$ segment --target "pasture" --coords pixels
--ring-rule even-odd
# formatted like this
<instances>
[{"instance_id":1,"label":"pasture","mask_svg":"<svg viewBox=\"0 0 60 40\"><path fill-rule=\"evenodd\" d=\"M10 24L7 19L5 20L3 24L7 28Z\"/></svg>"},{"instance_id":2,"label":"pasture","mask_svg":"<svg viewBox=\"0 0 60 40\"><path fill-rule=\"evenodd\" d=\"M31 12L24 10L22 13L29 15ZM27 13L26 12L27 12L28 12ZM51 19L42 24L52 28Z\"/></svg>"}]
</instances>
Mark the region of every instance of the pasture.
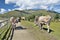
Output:
<instances>
[{"instance_id":1,"label":"pasture","mask_svg":"<svg viewBox=\"0 0 60 40\"><path fill-rule=\"evenodd\" d=\"M37 26L32 22L26 21L22 21L21 24L26 27L27 27L27 28L31 34L35 37L36 40L60 40L60 22L51 22L50 29L50 33L47 33L46 28L47 28L45 24L44 29L45 30L40 30L38 26Z\"/></svg>"},{"instance_id":2,"label":"pasture","mask_svg":"<svg viewBox=\"0 0 60 40\"><path fill-rule=\"evenodd\" d=\"M8 40L11 32L11 23L8 23L6 24L0 28L0 40ZM6 20L5 22L7 22Z\"/></svg>"},{"instance_id":3,"label":"pasture","mask_svg":"<svg viewBox=\"0 0 60 40\"><path fill-rule=\"evenodd\" d=\"M54 22L55 20L59 21L57 20L60 19L60 14L56 13L58 12L44 10L22 10L24 11L17 10L13 10L15 11L11 11L4 14L0 14L0 17L3 17L1 18L0 19L7 19L8 17L8 20L11 16L18 17L25 17L27 19L24 19L28 21L22 21L21 24L22 25L26 27L27 27L29 33L30 32L31 33L33 37L37 40L60 40L60 22ZM47 29L46 24L43 28L43 30L39 30L41 29L33 23L35 16L42 16L43 14L43 16L47 15L51 15L52 19L53 22L51 22L50 29L50 33L47 33ZM0 29L0 33L4 31L4 33L2 34L0 34L0 39L5 38L3 39L8 39L8 38L11 33L11 25L9 23L7 27L7 25ZM5 33L7 32L7 34ZM1 32L1 30L2 30L2 31ZM6 37L5 35L6 34ZM5 37L4 38L4 36L5 36Z\"/></svg>"}]
</instances>

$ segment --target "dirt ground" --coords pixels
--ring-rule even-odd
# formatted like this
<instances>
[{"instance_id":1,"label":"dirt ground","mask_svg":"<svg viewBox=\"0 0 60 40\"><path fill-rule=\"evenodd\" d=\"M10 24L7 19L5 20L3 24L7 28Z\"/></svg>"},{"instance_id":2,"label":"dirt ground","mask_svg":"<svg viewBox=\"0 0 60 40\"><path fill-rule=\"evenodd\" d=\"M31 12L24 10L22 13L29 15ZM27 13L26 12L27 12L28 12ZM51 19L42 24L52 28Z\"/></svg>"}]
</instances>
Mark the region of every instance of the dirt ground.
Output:
<instances>
[{"instance_id":1,"label":"dirt ground","mask_svg":"<svg viewBox=\"0 0 60 40\"><path fill-rule=\"evenodd\" d=\"M12 40L35 40L33 36L28 32L27 28L26 28L20 25L22 24L19 23L17 24L15 25L17 25L14 31L13 37Z\"/></svg>"}]
</instances>

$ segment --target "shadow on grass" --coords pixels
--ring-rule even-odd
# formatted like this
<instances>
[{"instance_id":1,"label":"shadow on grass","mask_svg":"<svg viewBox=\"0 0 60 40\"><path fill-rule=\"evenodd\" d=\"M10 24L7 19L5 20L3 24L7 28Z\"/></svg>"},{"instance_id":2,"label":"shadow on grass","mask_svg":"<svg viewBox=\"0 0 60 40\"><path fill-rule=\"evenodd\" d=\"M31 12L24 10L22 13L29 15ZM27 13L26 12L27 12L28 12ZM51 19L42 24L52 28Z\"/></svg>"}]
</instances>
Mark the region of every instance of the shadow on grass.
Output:
<instances>
[{"instance_id":1,"label":"shadow on grass","mask_svg":"<svg viewBox=\"0 0 60 40\"><path fill-rule=\"evenodd\" d=\"M21 26L19 26L14 29L16 30L23 30L28 29Z\"/></svg>"},{"instance_id":2,"label":"shadow on grass","mask_svg":"<svg viewBox=\"0 0 60 40\"><path fill-rule=\"evenodd\" d=\"M49 33L54 32L51 28L50 30L49 28ZM47 31L48 29L46 28L44 28L42 29Z\"/></svg>"}]
</instances>

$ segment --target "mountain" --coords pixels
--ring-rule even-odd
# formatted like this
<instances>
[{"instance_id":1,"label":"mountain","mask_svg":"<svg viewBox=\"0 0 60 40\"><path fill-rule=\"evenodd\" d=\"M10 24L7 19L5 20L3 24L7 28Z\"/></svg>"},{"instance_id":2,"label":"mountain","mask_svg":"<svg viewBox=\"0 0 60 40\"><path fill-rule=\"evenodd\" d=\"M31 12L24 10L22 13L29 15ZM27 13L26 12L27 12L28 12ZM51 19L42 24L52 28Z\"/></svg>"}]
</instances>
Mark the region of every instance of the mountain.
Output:
<instances>
[{"instance_id":1,"label":"mountain","mask_svg":"<svg viewBox=\"0 0 60 40\"><path fill-rule=\"evenodd\" d=\"M0 17L9 17L13 16L17 17L20 16L18 17L23 16L24 16L33 15L31 14L38 15L36 14L41 15L50 15L54 17L57 13L58 14L60 15L60 14L54 11L50 11L49 9L49 11L45 10L33 10L29 9L31 10L22 10L22 11L20 10L16 10L12 11L2 14L0 14Z\"/></svg>"}]
</instances>

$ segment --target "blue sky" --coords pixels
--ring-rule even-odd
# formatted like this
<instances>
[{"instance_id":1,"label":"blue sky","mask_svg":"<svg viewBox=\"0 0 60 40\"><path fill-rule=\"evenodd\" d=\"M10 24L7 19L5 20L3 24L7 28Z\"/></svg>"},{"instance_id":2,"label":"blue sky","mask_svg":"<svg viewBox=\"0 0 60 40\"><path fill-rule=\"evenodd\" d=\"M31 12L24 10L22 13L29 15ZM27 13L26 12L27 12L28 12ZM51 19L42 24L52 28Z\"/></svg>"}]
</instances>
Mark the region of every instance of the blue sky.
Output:
<instances>
[{"instance_id":1,"label":"blue sky","mask_svg":"<svg viewBox=\"0 0 60 40\"><path fill-rule=\"evenodd\" d=\"M18 9L18 10L31 9L41 9L52 10L53 9L55 11L60 13L60 0L0 0L0 13L2 13L14 10Z\"/></svg>"}]
</instances>

